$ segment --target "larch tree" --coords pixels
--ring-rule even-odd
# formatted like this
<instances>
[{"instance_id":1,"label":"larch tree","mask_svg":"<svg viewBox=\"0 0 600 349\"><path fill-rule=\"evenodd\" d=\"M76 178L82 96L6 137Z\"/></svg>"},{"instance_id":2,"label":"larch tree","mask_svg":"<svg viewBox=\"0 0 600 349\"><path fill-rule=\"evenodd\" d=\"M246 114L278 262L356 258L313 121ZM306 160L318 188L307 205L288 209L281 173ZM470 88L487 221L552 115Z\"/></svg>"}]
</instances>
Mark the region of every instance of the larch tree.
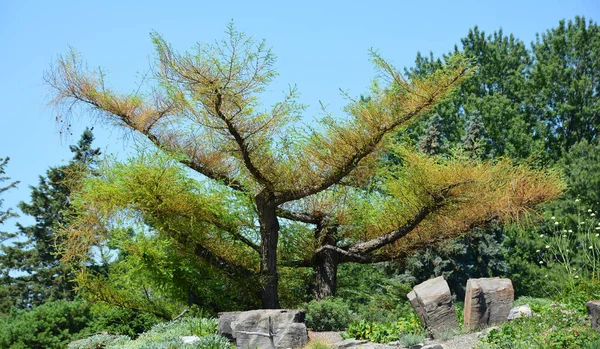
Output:
<instances>
[{"instance_id":1,"label":"larch tree","mask_svg":"<svg viewBox=\"0 0 600 349\"><path fill-rule=\"evenodd\" d=\"M349 178L363 176L372 169L385 137L441 102L470 72L463 59L455 60L445 68L427 76L408 80L374 52L372 57L383 78L373 84L367 102L351 102L347 108L347 118L324 117L316 126L308 128L295 127L302 109L296 102L296 90L292 88L282 101L264 109L259 102L260 95L277 74L273 68L275 57L262 41L257 43L229 26L227 39L213 44L198 44L193 53L177 53L158 33L151 34L156 50L155 79L159 82L145 92L118 93L106 87L103 72L89 70L75 52L59 58L44 78L55 91L54 103L69 110L74 103L88 106L99 118L143 135L160 149L177 155L180 163L213 181L248 196L253 204L260 233L259 241L255 242L240 235L240 241L257 250L260 257L260 271L262 283L262 304L264 308L276 308L280 306L278 298L277 250L280 228L277 210L281 205L315 195ZM58 118L70 117L68 112Z\"/></svg>"}]
</instances>

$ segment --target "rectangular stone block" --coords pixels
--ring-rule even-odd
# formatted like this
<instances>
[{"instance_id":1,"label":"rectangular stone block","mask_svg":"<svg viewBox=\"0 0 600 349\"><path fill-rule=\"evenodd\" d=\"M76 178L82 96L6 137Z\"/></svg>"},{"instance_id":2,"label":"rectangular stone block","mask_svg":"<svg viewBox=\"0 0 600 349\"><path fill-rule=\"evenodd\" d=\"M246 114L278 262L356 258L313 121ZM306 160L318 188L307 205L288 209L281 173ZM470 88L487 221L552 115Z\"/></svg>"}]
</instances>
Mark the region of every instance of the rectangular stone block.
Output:
<instances>
[{"instance_id":1,"label":"rectangular stone block","mask_svg":"<svg viewBox=\"0 0 600 349\"><path fill-rule=\"evenodd\" d=\"M452 301L452 297L447 283L442 276L428 280L414 287L412 292L407 295L414 309L422 323L431 333L434 338L441 338L445 332L458 330L458 323L455 310Z\"/></svg>"},{"instance_id":2,"label":"rectangular stone block","mask_svg":"<svg viewBox=\"0 0 600 349\"><path fill-rule=\"evenodd\" d=\"M464 321L464 327L465 331L472 331L481 327L490 325L506 321L513 306L514 298L514 291L511 280L506 278L482 278L478 279L468 279L467 284L465 298Z\"/></svg>"}]
</instances>

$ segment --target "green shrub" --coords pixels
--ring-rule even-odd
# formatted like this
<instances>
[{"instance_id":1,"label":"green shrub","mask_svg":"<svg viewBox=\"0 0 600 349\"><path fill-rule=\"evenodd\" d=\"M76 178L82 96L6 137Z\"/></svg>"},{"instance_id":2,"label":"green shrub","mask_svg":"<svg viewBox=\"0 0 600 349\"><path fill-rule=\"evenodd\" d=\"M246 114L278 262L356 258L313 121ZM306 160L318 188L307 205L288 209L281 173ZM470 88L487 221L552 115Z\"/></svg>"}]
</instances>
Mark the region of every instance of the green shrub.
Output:
<instances>
[{"instance_id":1,"label":"green shrub","mask_svg":"<svg viewBox=\"0 0 600 349\"><path fill-rule=\"evenodd\" d=\"M156 316L147 312L137 311L117 307L103 303L96 303L91 306L90 312L91 314L91 321L87 332L94 333L104 331L113 334L125 335L134 338L139 334L149 330L160 321Z\"/></svg>"},{"instance_id":2,"label":"green shrub","mask_svg":"<svg viewBox=\"0 0 600 349\"><path fill-rule=\"evenodd\" d=\"M516 302L519 303L528 300L534 311L540 315L527 318L519 318L503 324L501 328L490 331L487 337L483 339L480 348L498 349L503 348L538 348L559 349L579 348L588 343L600 340L600 334L591 328L589 319L571 307L556 303L548 304L548 300L521 299Z\"/></svg>"},{"instance_id":3,"label":"green shrub","mask_svg":"<svg viewBox=\"0 0 600 349\"><path fill-rule=\"evenodd\" d=\"M201 337L199 341L194 343L190 348L213 349L231 349L235 347L224 337L214 334L212 334L204 337Z\"/></svg>"},{"instance_id":4,"label":"green shrub","mask_svg":"<svg viewBox=\"0 0 600 349\"><path fill-rule=\"evenodd\" d=\"M316 331L323 330L329 330L338 331L346 329L352 318L352 313L348 305L338 298L328 298L321 301L311 301L305 305L306 311L306 326Z\"/></svg>"},{"instance_id":5,"label":"green shrub","mask_svg":"<svg viewBox=\"0 0 600 349\"><path fill-rule=\"evenodd\" d=\"M70 349L99 349L111 347L121 347L125 345L132 340L127 336L117 335L97 334L82 340L74 342L67 347Z\"/></svg>"},{"instance_id":6,"label":"green shrub","mask_svg":"<svg viewBox=\"0 0 600 349\"><path fill-rule=\"evenodd\" d=\"M51 301L30 310L21 310L13 309L9 315L0 319L0 348L44 348L48 349L59 348L65 348L69 342L80 337L78 333L86 327L90 319L89 305L82 301Z\"/></svg>"},{"instance_id":7,"label":"green shrub","mask_svg":"<svg viewBox=\"0 0 600 349\"><path fill-rule=\"evenodd\" d=\"M400 340L405 335L410 334L419 335L423 333L423 329L415 313L409 313L403 318L396 322L390 323L379 323L362 320L350 323L346 332L343 336L345 338L353 338L359 340L366 340L379 343L387 343Z\"/></svg>"},{"instance_id":8,"label":"green shrub","mask_svg":"<svg viewBox=\"0 0 600 349\"><path fill-rule=\"evenodd\" d=\"M406 347L409 347L416 344L423 343L424 343L425 339L424 335L418 334L406 334L400 337L400 344L401 344Z\"/></svg>"}]
</instances>

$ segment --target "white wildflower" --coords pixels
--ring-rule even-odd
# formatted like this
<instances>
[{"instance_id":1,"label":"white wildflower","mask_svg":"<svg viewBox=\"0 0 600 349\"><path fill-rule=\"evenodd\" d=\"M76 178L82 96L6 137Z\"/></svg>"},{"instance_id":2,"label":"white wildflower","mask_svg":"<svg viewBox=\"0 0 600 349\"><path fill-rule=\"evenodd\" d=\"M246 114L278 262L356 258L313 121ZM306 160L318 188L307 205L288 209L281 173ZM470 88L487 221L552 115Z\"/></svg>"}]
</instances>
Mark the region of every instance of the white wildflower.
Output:
<instances>
[{"instance_id":1,"label":"white wildflower","mask_svg":"<svg viewBox=\"0 0 600 349\"><path fill-rule=\"evenodd\" d=\"M555 220L556 219L554 215L553 217L552 215L551 220Z\"/></svg>"},{"instance_id":2,"label":"white wildflower","mask_svg":"<svg viewBox=\"0 0 600 349\"><path fill-rule=\"evenodd\" d=\"M545 248L548 249L550 248L550 245L546 245Z\"/></svg>"}]
</instances>

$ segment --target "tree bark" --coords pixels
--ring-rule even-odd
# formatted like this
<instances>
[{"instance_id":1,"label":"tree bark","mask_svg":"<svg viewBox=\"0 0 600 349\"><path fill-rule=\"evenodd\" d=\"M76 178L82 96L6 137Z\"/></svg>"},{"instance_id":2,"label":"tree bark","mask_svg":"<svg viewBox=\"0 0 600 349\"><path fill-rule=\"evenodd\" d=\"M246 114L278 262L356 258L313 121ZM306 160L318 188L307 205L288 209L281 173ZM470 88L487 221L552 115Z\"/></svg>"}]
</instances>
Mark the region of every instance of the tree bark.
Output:
<instances>
[{"instance_id":1,"label":"tree bark","mask_svg":"<svg viewBox=\"0 0 600 349\"><path fill-rule=\"evenodd\" d=\"M260 252L261 258L260 268L262 283L262 305L264 309L280 309L280 304L278 298L277 250L279 227L278 218L276 212L277 204L274 194L264 191L256 195L255 199L260 226L261 240Z\"/></svg>"},{"instance_id":2,"label":"tree bark","mask_svg":"<svg viewBox=\"0 0 600 349\"><path fill-rule=\"evenodd\" d=\"M337 251L328 248L324 248L317 252L314 258L314 262L315 282L313 292L315 299L319 301L327 297L335 296L337 287L337 271L340 259ZM336 234L337 230L337 225L329 226L318 223L314 233L317 240L321 242L321 246L329 245L334 246L337 244Z\"/></svg>"}]
</instances>

